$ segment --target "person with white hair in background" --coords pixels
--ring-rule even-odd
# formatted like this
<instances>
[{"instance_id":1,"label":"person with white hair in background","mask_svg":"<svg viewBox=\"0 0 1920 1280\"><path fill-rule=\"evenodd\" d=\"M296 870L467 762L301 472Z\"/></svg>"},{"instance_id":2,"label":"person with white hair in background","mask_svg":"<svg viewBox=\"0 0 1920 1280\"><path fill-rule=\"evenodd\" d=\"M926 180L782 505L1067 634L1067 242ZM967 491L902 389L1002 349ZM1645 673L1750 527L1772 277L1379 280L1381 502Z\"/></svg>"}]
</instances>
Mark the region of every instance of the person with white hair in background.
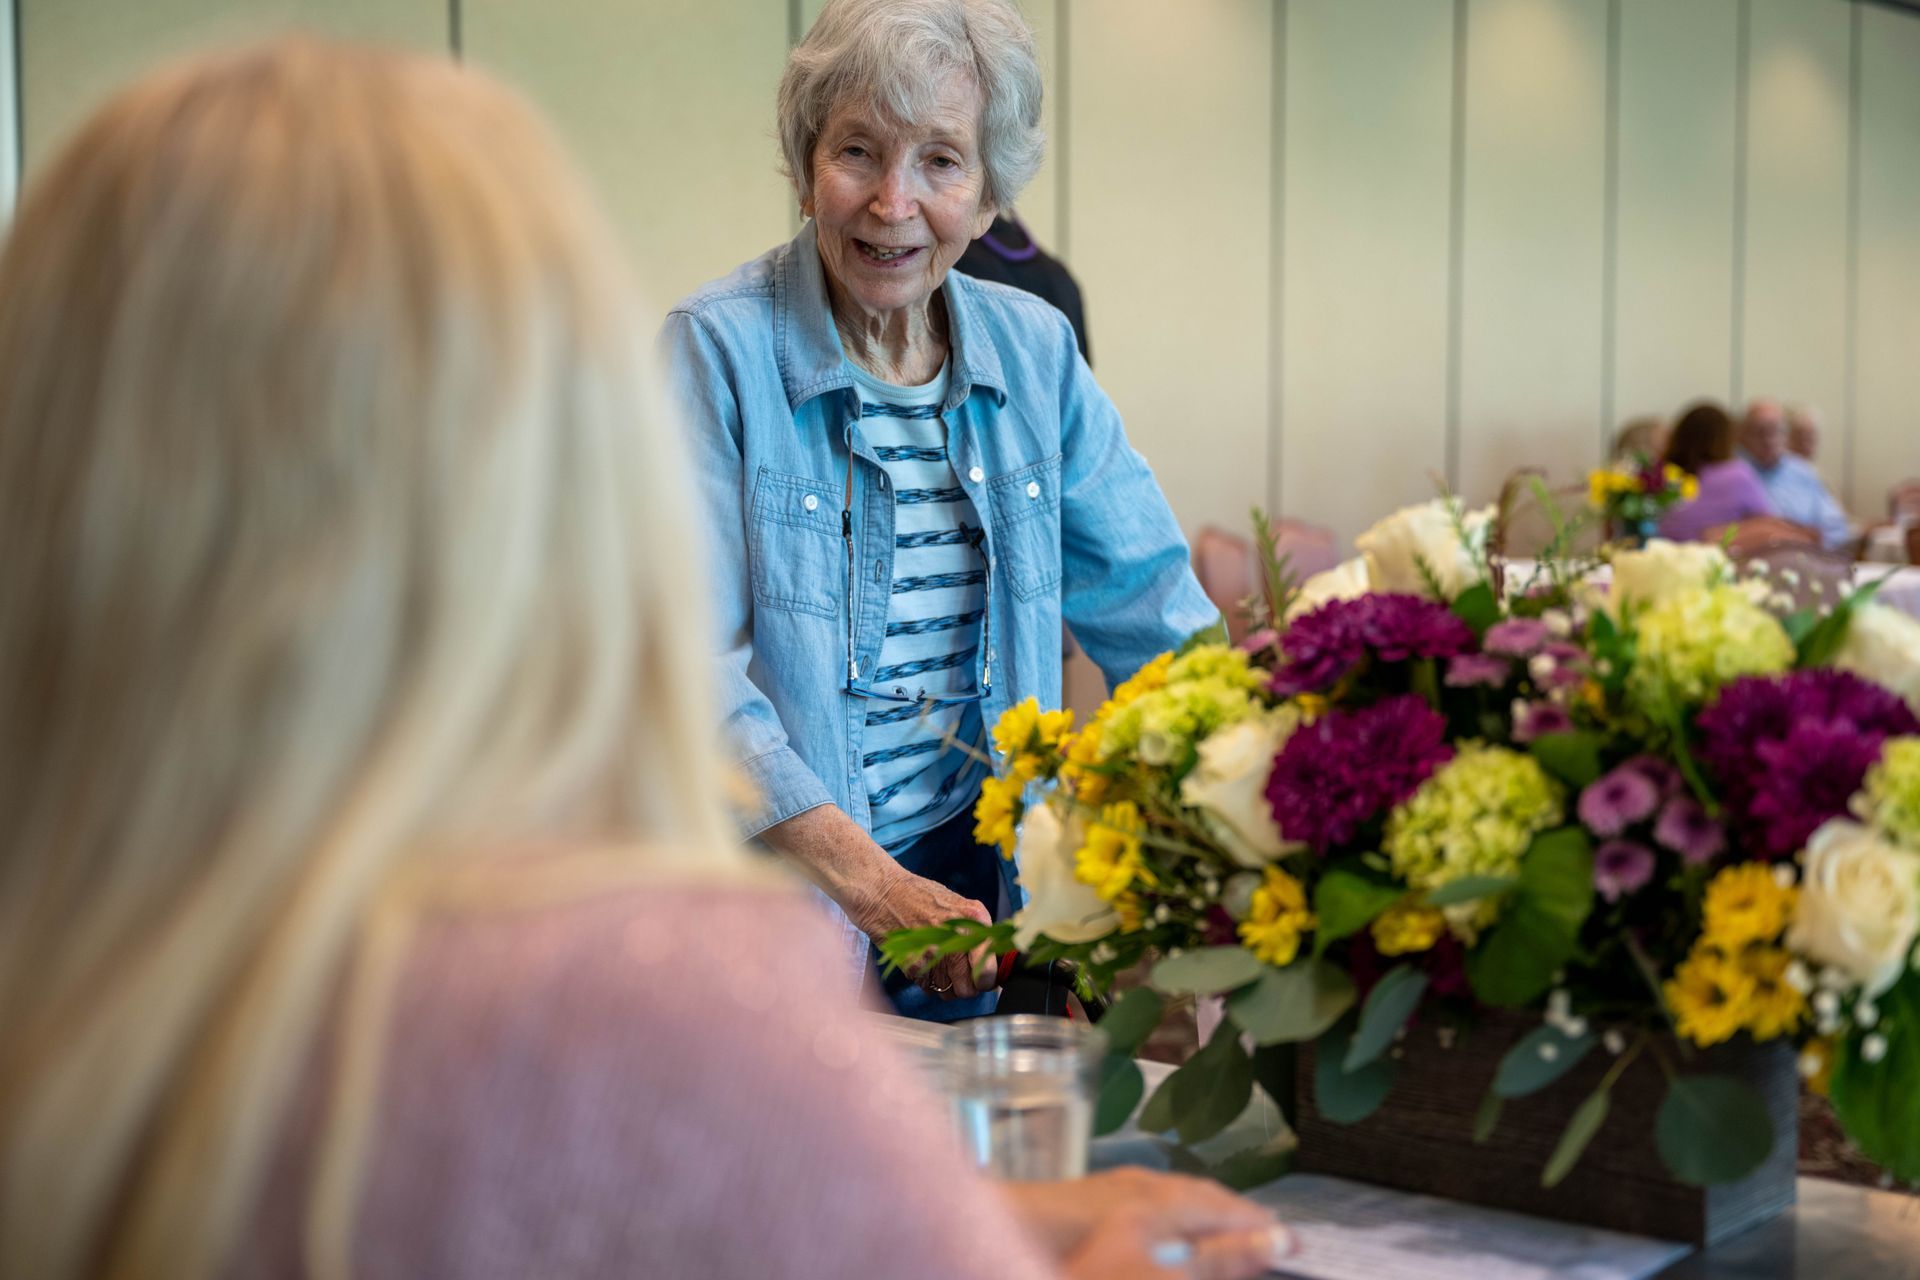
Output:
<instances>
[{"instance_id":1,"label":"person with white hair in background","mask_svg":"<svg viewBox=\"0 0 1920 1280\"><path fill-rule=\"evenodd\" d=\"M835 940L804 892L743 857L723 812L700 560L682 545L691 513L678 437L652 401L642 311L626 293L616 240L537 120L510 93L455 63L294 40L206 56L154 74L106 105L30 185L0 256L0 1202L0 1276L27 1278L738 1276L1155 1277L1156 1244L1191 1253L1190 1275L1244 1277L1265 1268L1274 1243L1270 1215L1210 1183L1140 1171L1003 1191L965 1165L939 1105L833 978Z\"/></svg>"},{"instance_id":2,"label":"person with white hair in background","mask_svg":"<svg viewBox=\"0 0 1920 1280\"><path fill-rule=\"evenodd\" d=\"M689 421L718 571L723 709L733 753L763 799L741 818L744 831L804 867L843 916L849 980L869 966L869 942L901 928L1000 916L1019 899L1011 861L976 839L972 810L988 772L987 727L1023 699L1061 705L1062 620L1114 685L1202 630L1225 627L1192 572L1187 544L1145 461L1129 446L1114 406L1095 382L1060 311L1034 295L949 270L1033 176L1041 160L1040 77L1031 30L1009 0L831 0L789 58L778 94L778 129L786 168L807 223L796 238L699 290L671 311L662 340ZM946 958L888 986L900 1012L939 1021L986 1013L996 1001L994 960L982 951Z\"/></svg>"},{"instance_id":3,"label":"person with white hair in background","mask_svg":"<svg viewBox=\"0 0 1920 1280\"><path fill-rule=\"evenodd\" d=\"M1758 476L1777 517L1812 531L1826 548L1845 549L1855 541L1859 533L1808 458L1789 450L1789 418L1776 400L1761 397L1749 402L1741 427L1739 442L1741 455ZM1804 421L1811 421L1811 410L1797 409Z\"/></svg>"}]
</instances>

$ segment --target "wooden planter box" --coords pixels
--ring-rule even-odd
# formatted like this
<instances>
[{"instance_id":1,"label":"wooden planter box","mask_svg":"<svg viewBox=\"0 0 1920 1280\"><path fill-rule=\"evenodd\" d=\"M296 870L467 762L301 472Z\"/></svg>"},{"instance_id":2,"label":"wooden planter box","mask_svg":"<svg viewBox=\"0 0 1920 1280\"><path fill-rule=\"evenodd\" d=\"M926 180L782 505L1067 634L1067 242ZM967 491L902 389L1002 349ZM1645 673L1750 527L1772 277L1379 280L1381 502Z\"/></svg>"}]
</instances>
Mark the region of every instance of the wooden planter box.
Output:
<instances>
[{"instance_id":1,"label":"wooden planter box","mask_svg":"<svg viewBox=\"0 0 1920 1280\"><path fill-rule=\"evenodd\" d=\"M1615 1059L1597 1047L1567 1075L1535 1094L1505 1101L1498 1125L1485 1146L1473 1143L1474 1118L1503 1054L1538 1023L1537 1017L1495 1012L1449 1049L1441 1048L1432 1028L1416 1028L1408 1033L1392 1091L1379 1111L1354 1126L1326 1120L1313 1105L1314 1046L1303 1044L1297 1080L1299 1146L1295 1168L1513 1211L1707 1247L1767 1220L1792 1205L1795 1193L1798 1081L1792 1049L1783 1042L1761 1047L1743 1042L1697 1054L1684 1070L1723 1073L1744 1079L1764 1098L1774 1124L1776 1143L1764 1166L1741 1182L1702 1190L1673 1180L1655 1146L1654 1117L1665 1095L1666 1078L1649 1053L1641 1055L1613 1086L1609 1116L1571 1173L1553 1190L1541 1187L1541 1174L1573 1111L1588 1097Z\"/></svg>"}]
</instances>

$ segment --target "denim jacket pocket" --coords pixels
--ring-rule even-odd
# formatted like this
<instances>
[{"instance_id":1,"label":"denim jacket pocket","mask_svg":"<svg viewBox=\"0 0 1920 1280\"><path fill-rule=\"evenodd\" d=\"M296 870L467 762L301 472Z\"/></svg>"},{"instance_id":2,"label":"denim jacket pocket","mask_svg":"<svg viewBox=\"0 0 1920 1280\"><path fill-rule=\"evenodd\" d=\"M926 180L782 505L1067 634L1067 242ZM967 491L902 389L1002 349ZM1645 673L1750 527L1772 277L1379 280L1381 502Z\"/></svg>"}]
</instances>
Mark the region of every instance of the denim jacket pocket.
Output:
<instances>
[{"instance_id":1,"label":"denim jacket pocket","mask_svg":"<svg viewBox=\"0 0 1920 1280\"><path fill-rule=\"evenodd\" d=\"M990 481L988 491L997 568L1006 575L1017 598L1027 601L1058 588L1062 575L1060 544L1060 476L1062 457L1058 455Z\"/></svg>"},{"instance_id":2,"label":"denim jacket pocket","mask_svg":"<svg viewBox=\"0 0 1920 1280\"><path fill-rule=\"evenodd\" d=\"M750 528L753 590L758 606L831 618L838 616L840 596L844 587L845 553L840 527L843 497L837 488L807 477L785 474L761 468L753 491Z\"/></svg>"}]
</instances>

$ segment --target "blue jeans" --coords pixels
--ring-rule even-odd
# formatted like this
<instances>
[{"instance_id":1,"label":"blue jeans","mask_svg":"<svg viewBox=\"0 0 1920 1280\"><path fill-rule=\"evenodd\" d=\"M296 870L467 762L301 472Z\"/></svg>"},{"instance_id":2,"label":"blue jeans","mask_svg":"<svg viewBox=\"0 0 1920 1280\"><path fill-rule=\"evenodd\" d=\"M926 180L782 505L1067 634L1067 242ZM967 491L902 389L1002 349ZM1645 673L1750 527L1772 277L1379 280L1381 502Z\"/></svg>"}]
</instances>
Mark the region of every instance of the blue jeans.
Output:
<instances>
[{"instance_id":1,"label":"blue jeans","mask_svg":"<svg viewBox=\"0 0 1920 1280\"><path fill-rule=\"evenodd\" d=\"M971 805L897 855L901 867L984 905L996 922L1007 913L1019 892L1012 880L1012 864L1000 856L997 849L978 844L972 836L973 817ZM904 1016L932 1022L951 1022L992 1014L1000 995L996 989L968 999L945 1000L928 992L897 971L881 978L882 986L895 1011Z\"/></svg>"}]
</instances>

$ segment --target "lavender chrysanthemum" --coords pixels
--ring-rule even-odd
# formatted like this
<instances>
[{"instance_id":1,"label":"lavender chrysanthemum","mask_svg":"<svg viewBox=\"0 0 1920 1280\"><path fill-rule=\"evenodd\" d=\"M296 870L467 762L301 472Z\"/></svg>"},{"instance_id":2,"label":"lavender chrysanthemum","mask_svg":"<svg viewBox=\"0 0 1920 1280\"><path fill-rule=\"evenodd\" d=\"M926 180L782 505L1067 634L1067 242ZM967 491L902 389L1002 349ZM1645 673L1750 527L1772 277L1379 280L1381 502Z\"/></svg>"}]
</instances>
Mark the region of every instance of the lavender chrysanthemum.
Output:
<instances>
[{"instance_id":1,"label":"lavender chrysanthemum","mask_svg":"<svg viewBox=\"0 0 1920 1280\"><path fill-rule=\"evenodd\" d=\"M1730 683L1698 718L1699 754L1723 794L1732 831L1748 854L1775 859L1791 856L1823 821L1843 816L1886 737L1920 732L1920 722L1898 696L1851 673L1819 669L1771 677L1748 677Z\"/></svg>"},{"instance_id":2,"label":"lavender chrysanthemum","mask_svg":"<svg viewBox=\"0 0 1920 1280\"><path fill-rule=\"evenodd\" d=\"M1321 854L1353 839L1362 826L1411 795L1434 770L1451 758L1445 720L1419 697L1405 694L1354 712L1335 711L1295 731L1276 759L1266 789L1275 822L1286 839L1304 842Z\"/></svg>"},{"instance_id":3,"label":"lavender chrysanthemum","mask_svg":"<svg viewBox=\"0 0 1920 1280\"><path fill-rule=\"evenodd\" d=\"M1708 862L1726 848L1725 830L1706 811L1703 807L1689 796L1675 795L1665 803L1655 823L1653 836L1659 844L1677 853L1689 864L1698 865Z\"/></svg>"},{"instance_id":4,"label":"lavender chrysanthemum","mask_svg":"<svg viewBox=\"0 0 1920 1280\"><path fill-rule=\"evenodd\" d=\"M1569 732L1574 728L1570 713L1565 707L1557 703L1542 701L1529 702L1518 700L1514 703L1512 733L1516 743L1525 744L1547 734Z\"/></svg>"},{"instance_id":5,"label":"lavender chrysanthemum","mask_svg":"<svg viewBox=\"0 0 1920 1280\"><path fill-rule=\"evenodd\" d=\"M1444 606L1417 596L1374 593L1351 599L1331 601L1292 621L1279 642L1284 663L1273 678L1273 690L1283 696L1326 692L1370 657L1392 664L1419 658L1451 658L1472 650L1475 638L1471 627Z\"/></svg>"},{"instance_id":6,"label":"lavender chrysanthemum","mask_svg":"<svg viewBox=\"0 0 1920 1280\"><path fill-rule=\"evenodd\" d=\"M1601 896L1610 903L1644 886L1651 878L1655 865L1655 854L1646 846L1636 841L1614 839L1602 842L1594 852L1594 883Z\"/></svg>"},{"instance_id":7,"label":"lavender chrysanthemum","mask_svg":"<svg viewBox=\"0 0 1920 1280\"><path fill-rule=\"evenodd\" d=\"M1619 768L1635 771L1652 783L1663 799L1678 795L1685 785L1682 775L1674 765L1658 757L1644 754L1626 760Z\"/></svg>"},{"instance_id":8,"label":"lavender chrysanthemum","mask_svg":"<svg viewBox=\"0 0 1920 1280\"><path fill-rule=\"evenodd\" d=\"M1467 653L1451 659L1448 664L1444 683L1450 687L1498 687L1505 684L1511 673L1512 665L1508 659L1489 653Z\"/></svg>"},{"instance_id":9,"label":"lavender chrysanthemum","mask_svg":"<svg viewBox=\"0 0 1920 1280\"><path fill-rule=\"evenodd\" d=\"M1485 652L1519 658L1527 658L1540 651L1552 637L1549 629L1545 623L1536 618L1509 618L1490 627L1482 640Z\"/></svg>"},{"instance_id":10,"label":"lavender chrysanthemum","mask_svg":"<svg viewBox=\"0 0 1920 1280\"><path fill-rule=\"evenodd\" d=\"M1595 834L1605 837L1618 836L1630 826L1652 817L1659 806L1662 797L1658 786L1638 768L1621 765L1584 788L1579 798L1577 811L1582 823Z\"/></svg>"}]
</instances>

